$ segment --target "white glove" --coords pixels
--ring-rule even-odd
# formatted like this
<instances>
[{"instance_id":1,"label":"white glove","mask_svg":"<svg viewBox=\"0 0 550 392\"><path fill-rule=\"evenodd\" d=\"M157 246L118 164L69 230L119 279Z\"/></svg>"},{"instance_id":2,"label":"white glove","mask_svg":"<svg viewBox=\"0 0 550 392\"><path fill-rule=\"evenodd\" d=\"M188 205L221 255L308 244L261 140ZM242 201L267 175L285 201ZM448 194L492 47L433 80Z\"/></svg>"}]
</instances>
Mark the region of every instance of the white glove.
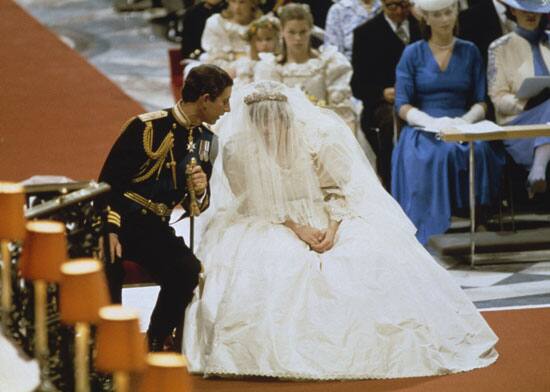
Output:
<instances>
[{"instance_id":1,"label":"white glove","mask_svg":"<svg viewBox=\"0 0 550 392\"><path fill-rule=\"evenodd\" d=\"M432 126L435 119L427 114L415 108L411 108L406 114L406 119L407 123L411 126L417 126L426 128L430 128Z\"/></svg>"},{"instance_id":2,"label":"white glove","mask_svg":"<svg viewBox=\"0 0 550 392\"><path fill-rule=\"evenodd\" d=\"M511 94L505 94L497 99L493 100L496 109L500 112L505 115L514 115L522 112L526 102L525 100L520 101L515 95Z\"/></svg>"},{"instance_id":3,"label":"white glove","mask_svg":"<svg viewBox=\"0 0 550 392\"><path fill-rule=\"evenodd\" d=\"M467 122L460 117L454 118L447 117L447 116L435 118L415 108L411 108L406 115L406 119L409 125L414 126L422 127L431 130L443 130L452 128L456 125L466 124Z\"/></svg>"},{"instance_id":4,"label":"white glove","mask_svg":"<svg viewBox=\"0 0 550 392\"><path fill-rule=\"evenodd\" d=\"M482 120L485 118L485 110L484 106L478 103L476 103L471 107L469 111L464 114L461 118L467 123L472 124Z\"/></svg>"}]
</instances>

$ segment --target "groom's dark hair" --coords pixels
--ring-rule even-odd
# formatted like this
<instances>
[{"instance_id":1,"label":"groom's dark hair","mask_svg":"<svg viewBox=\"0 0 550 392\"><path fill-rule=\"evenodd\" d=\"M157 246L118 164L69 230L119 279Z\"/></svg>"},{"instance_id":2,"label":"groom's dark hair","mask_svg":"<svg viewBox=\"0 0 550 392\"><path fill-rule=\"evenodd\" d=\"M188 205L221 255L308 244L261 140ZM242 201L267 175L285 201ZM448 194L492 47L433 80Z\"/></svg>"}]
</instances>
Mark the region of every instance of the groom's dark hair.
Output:
<instances>
[{"instance_id":1,"label":"groom's dark hair","mask_svg":"<svg viewBox=\"0 0 550 392\"><path fill-rule=\"evenodd\" d=\"M226 88L233 85L233 80L226 71L216 65L208 64L205 64L194 67L190 72L184 82L181 92L182 100L185 102L196 102L203 94L208 94L211 101L213 101L219 97Z\"/></svg>"}]
</instances>

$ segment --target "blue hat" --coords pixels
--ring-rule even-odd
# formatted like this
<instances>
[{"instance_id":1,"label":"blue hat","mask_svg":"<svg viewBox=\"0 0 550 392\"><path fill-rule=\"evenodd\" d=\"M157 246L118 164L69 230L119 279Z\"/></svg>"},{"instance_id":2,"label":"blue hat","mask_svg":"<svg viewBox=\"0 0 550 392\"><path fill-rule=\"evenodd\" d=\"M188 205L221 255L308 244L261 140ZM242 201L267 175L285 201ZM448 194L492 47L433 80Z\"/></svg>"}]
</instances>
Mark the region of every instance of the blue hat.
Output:
<instances>
[{"instance_id":1,"label":"blue hat","mask_svg":"<svg viewBox=\"0 0 550 392\"><path fill-rule=\"evenodd\" d=\"M529 12L536 13L542 13L540 14L550 13L550 0L499 0L503 3L513 8Z\"/></svg>"}]
</instances>

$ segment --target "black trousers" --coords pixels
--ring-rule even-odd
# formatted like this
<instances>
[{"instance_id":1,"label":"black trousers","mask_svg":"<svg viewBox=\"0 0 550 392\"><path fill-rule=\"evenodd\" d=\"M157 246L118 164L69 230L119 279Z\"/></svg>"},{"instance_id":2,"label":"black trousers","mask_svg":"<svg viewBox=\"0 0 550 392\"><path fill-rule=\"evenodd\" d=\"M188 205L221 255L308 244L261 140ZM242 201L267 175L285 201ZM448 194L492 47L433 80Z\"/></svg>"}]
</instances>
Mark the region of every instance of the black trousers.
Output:
<instances>
[{"instance_id":1,"label":"black trousers","mask_svg":"<svg viewBox=\"0 0 550 392\"><path fill-rule=\"evenodd\" d=\"M134 261L148 271L161 288L156 304L151 317L148 333L152 336L163 339L170 334L175 327L183 323L185 309L193 297L193 292L198 283L198 278L201 267L200 262L186 245L183 238L176 236L174 229L158 217L150 213L143 215L139 213L126 218L119 236L123 251L123 259Z\"/></svg>"},{"instance_id":2,"label":"black trousers","mask_svg":"<svg viewBox=\"0 0 550 392\"><path fill-rule=\"evenodd\" d=\"M385 102L377 106L372 113L372 119L368 120L363 112L362 123L362 128L368 141L377 157L377 172L385 188L389 191L391 190L391 159L393 148L393 137L394 133L393 114L394 108L392 104Z\"/></svg>"}]
</instances>

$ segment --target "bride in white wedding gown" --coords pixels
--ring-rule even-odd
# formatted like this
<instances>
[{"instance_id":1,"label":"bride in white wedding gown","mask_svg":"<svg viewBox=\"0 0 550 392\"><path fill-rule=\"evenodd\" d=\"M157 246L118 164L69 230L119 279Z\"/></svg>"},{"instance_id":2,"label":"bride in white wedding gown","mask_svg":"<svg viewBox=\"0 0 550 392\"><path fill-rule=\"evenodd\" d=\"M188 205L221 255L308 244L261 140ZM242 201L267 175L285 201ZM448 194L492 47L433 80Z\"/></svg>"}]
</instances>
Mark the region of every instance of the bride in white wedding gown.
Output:
<instances>
[{"instance_id":1,"label":"bride in white wedding gown","mask_svg":"<svg viewBox=\"0 0 550 392\"><path fill-rule=\"evenodd\" d=\"M213 213L204 231L198 254L204 265L205 283L187 309L184 332L184 352L188 358L190 371L211 375L248 375L313 379L349 379L415 377L460 372L491 365L498 357L494 347L498 339L474 306L443 268L439 266L415 238L415 229L398 205L384 190L350 130L341 119L328 110L316 107L299 91L275 82L255 82L235 93L231 103L232 111L223 118L218 129L222 151L216 162L212 181Z\"/></svg>"}]
</instances>

